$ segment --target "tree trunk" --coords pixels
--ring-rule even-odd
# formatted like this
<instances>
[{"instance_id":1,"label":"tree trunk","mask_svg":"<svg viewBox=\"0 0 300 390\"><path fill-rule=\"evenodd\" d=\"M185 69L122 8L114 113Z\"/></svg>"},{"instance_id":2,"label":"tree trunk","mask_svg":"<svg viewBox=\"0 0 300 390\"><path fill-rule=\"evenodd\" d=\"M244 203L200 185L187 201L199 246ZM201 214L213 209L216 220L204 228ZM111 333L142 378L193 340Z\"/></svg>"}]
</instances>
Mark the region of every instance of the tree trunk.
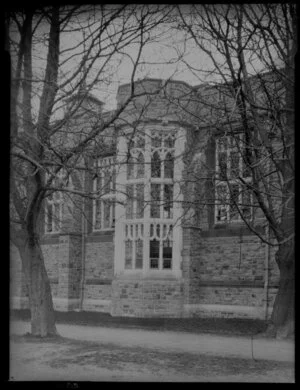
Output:
<instances>
[{"instance_id":1,"label":"tree trunk","mask_svg":"<svg viewBox=\"0 0 300 390\"><path fill-rule=\"evenodd\" d=\"M55 317L52 298L50 282L45 267L42 251L39 243L35 241L34 245L29 245L28 242L25 246L24 251L20 251L21 256L26 277L27 286L29 295L29 302L31 314L31 335L43 337L56 335L57 333L55 322Z\"/></svg>"},{"instance_id":2,"label":"tree trunk","mask_svg":"<svg viewBox=\"0 0 300 390\"><path fill-rule=\"evenodd\" d=\"M276 337L280 338L294 336L294 323L295 315L294 311L295 307L294 305L295 301L295 284L294 261L294 249L290 242L285 244L281 245L276 255L276 259L280 272L280 278L279 287L274 304L269 331L273 332Z\"/></svg>"}]
</instances>

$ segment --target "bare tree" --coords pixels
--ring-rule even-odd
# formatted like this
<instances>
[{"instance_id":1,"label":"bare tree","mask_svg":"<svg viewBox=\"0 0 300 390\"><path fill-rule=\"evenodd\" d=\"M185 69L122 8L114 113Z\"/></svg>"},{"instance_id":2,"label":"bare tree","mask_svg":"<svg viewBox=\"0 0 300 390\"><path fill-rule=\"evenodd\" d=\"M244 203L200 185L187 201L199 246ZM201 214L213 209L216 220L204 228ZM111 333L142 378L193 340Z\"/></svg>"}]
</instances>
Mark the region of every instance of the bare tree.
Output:
<instances>
[{"instance_id":1,"label":"bare tree","mask_svg":"<svg viewBox=\"0 0 300 390\"><path fill-rule=\"evenodd\" d=\"M86 192L84 188L75 188L66 185L72 175L85 169L85 162L96 146L103 145L102 138L135 96L134 82L144 48L153 38L151 31L165 19L169 12L169 7L159 6L134 6L101 5L91 7L79 6L35 8L25 8L6 13L7 48L11 55L11 157L10 190L11 240L18 249L20 254L28 291L31 316L31 332L35 335L45 336L57 333L55 322L51 290L40 243L43 222L42 213L46 197L50 199L57 191L84 197L102 196L96 191ZM131 83L130 92L124 102L108 115L102 115L97 101L89 107L85 106L85 99L91 91L103 88L111 82L112 78L125 56L131 60ZM65 109L65 115L59 115ZM89 115L86 121L85 111ZM76 93L76 99L72 99Z\"/></svg>"},{"instance_id":2,"label":"bare tree","mask_svg":"<svg viewBox=\"0 0 300 390\"><path fill-rule=\"evenodd\" d=\"M186 44L192 42L194 50L198 50L198 56L204 56L207 60L205 69L186 60L185 64L201 81L210 80L206 85L199 86L197 93L200 107L198 117L200 127L207 125L215 129L214 137L220 137L216 171L210 181L213 185L210 197L204 201L213 205L215 201L220 203L218 218L226 220L239 217L262 240L277 249L275 258L280 272L280 283L273 309L269 331L278 335L288 335L294 333L294 156L294 85L295 57L297 49L297 31L296 6L292 4L240 5L206 5L178 6L179 20L177 26L186 32ZM270 235L263 234L259 228L262 215ZM232 154L225 155L231 141Z\"/></svg>"}]
</instances>

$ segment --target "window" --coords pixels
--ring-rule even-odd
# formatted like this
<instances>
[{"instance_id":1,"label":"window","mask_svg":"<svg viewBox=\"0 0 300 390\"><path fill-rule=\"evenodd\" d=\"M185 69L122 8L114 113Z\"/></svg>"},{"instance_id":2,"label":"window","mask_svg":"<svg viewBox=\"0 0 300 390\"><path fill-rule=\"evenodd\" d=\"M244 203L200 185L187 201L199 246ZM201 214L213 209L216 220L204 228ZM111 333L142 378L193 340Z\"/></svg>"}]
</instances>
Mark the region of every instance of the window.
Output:
<instances>
[{"instance_id":1,"label":"window","mask_svg":"<svg viewBox=\"0 0 300 390\"><path fill-rule=\"evenodd\" d=\"M250 170L246 162L245 156L246 150L243 134L236 134L233 136L224 136L217 139L216 146L216 177L215 196L216 200L215 213L215 223L242 221L241 212L244 218L249 219L252 217L252 196L248 186L251 182Z\"/></svg>"},{"instance_id":2,"label":"window","mask_svg":"<svg viewBox=\"0 0 300 390\"><path fill-rule=\"evenodd\" d=\"M174 254L173 236L174 214L173 210L174 196L174 169L175 131L149 130L144 133L137 134L130 143L130 148L127 152L129 155L126 166L126 197L125 218L123 226L124 232L124 260L123 269L128 270L148 269L153 270L172 270ZM129 147L129 141L126 146Z\"/></svg>"},{"instance_id":3,"label":"window","mask_svg":"<svg viewBox=\"0 0 300 390\"><path fill-rule=\"evenodd\" d=\"M58 191L50 191L45 201L45 233L56 233L60 232L61 228L62 220L62 215L63 197L62 192ZM57 175L57 176L52 183L53 187L62 187L71 186L71 179L65 171L61 170ZM46 182L50 176L47 175L46 174Z\"/></svg>"},{"instance_id":4,"label":"window","mask_svg":"<svg viewBox=\"0 0 300 390\"><path fill-rule=\"evenodd\" d=\"M56 233L60 231L61 230L62 212L62 196L61 192L56 191L48 196L46 200L45 224L45 229L46 233Z\"/></svg>"},{"instance_id":5,"label":"window","mask_svg":"<svg viewBox=\"0 0 300 390\"><path fill-rule=\"evenodd\" d=\"M99 158L95 164L95 168L96 172L93 184L93 188L97 198L93 202L93 230L96 231L112 229L114 226L115 213L114 203L115 181L115 164L114 157Z\"/></svg>"}]
</instances>

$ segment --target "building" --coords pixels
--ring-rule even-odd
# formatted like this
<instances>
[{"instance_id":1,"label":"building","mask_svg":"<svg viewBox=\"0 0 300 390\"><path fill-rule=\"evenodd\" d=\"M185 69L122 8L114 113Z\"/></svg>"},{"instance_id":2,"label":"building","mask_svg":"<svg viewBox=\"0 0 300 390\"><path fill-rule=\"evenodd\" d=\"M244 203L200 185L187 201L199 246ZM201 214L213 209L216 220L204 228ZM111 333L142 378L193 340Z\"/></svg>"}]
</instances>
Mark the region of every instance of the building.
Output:
<instances>
[{"instance_id":1,"label":"building","mask_svg":"<svg viewBox=\"0 0 300 390\"><path fill-rule=\"evenodd\" d=\"M248 176L232 139L232 130L241 137L240 124L231 114L232 103L220 89L204 85L194 88L183 82L171 81L164 85L160 79L145 79L135 83L136 92L142 94L128 105L115 124L99 136L68 182L69 187L99 194L93 199L56 192L46 200L42 239L41 243L52 288L55 309L65 311L79 310L107 312L115 316L168 317L214 316L248 318L269 318L278 286L279 275L272 250L247 228L240 215L230 203L224 203L217 195L226 192L222 178L225 168L228 174L238 171L247 182ZM99 117L108 118L113 113L102 113L102 103L88 96L81 97L84 101L80 112L68 125L72 131L64 133L59 141L70 145L86 132ZM12 247L11 258L11 306L18 308L27 306L26 290L17 251ZM254 217L250 199L236 184L234 197L246 204L241 213L248 218ZM117 99L119 108L129 95L131 86L127 84L119 87Z\"/></svg>"}]
</instances>

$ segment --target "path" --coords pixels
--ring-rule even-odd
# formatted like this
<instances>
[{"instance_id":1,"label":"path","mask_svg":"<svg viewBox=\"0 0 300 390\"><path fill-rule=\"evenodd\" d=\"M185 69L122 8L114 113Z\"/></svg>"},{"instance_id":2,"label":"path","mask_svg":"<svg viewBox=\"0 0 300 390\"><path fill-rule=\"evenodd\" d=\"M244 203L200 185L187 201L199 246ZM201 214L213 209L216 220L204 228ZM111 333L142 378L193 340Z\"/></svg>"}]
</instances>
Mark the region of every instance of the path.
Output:
<instances>
[{"instance_id":1,"label":"path","mask_svg":"<svg viewBox=\"0 0 300 390\"><path fill-rule=\"evenodd\" d=\"M112 343L122 346L128 346L158 349L163 351L182 352L220 356L236 357L260 360L258 359L288 362L294 362L294 342L290 340L279 340L260 338L241 337L213 335L211 334L197 334L181 332L161 331L148 331L140 329L107 328L103 327L57 324L57 330L61 336L73 339L104 343ZM11 324L11 334L23 334L30 331L30 322L20 321L13 321Z\"/></svg>"}]
</instances>

